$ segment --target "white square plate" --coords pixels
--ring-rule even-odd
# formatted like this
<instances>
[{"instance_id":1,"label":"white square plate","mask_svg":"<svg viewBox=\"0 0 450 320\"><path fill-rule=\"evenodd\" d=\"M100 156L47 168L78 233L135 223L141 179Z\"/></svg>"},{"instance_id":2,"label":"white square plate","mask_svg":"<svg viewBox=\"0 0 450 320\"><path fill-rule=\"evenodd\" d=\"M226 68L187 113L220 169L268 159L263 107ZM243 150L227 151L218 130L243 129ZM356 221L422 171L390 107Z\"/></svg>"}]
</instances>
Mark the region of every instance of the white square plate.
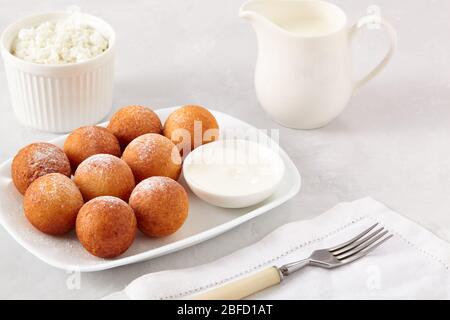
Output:
<instances>
[{"instance_id":1,"label":"white square plate","mask_svg":"<svg viewBox=\"0 0 450 320\"><path fill-rule=\"evenodd\" d=\"M138 232L133 245L122 255L114 259L103 259L95 257L86 252L78 241L74 231L62 237L48 236L38 231L28 222L23 213L22 202L22 196L14 187L10 173L11 159L0 165L0 222L16 241L31 253L48 264L58 268L83 272L90 272L108 269L149 259L185 248L214 237L272 209L282 204L297 194L301 185L301 178L297 169L286 153L280 148L279 152L285 164L285 175L276 193L263 202L251 207L240 209L225 209L212 206L197 198L188 188L181 177L180 182L185 186L189 194L190 207L188 219L181 229L171 236L160 239L150 239ZM236 128L247 130L255 130L257 129L240 120L216 111L211 111L217 119L221 130ZM163 122L166 118L175 108L155 110ZM49 142L62 147L66 136L62 136Z\"/></svg>"}]
</instances>

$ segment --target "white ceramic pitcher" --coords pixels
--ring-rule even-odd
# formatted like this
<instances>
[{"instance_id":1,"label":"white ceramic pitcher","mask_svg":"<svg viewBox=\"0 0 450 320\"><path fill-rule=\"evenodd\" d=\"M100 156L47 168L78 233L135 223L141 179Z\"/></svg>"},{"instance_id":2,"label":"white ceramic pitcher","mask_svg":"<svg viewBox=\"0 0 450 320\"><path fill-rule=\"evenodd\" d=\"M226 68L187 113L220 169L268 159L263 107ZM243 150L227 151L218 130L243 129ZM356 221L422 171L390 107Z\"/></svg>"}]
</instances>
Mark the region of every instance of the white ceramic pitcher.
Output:
<instances>
[{"instance_id":1,"label":"white ceramic pitcher","mask_svg":"<svg viewBox=\"0 0 450 320\"><path fill-rule=\"evenodd\" d=\"M312 129L324 126L335 118L343 111L354 91L369 81L385 67L393 55L396 45L396 32L384 19L376 15L363 16L353 27L348 28L346 15L340 8L333 4L324 1L314 0L251 0L242 5L239 16L250 21L256 31L258 43L258 56L256 65L255 80L256 93L262 106L274 120L287 127L299 129ZM353 80L350 52L351 41L357 30L367 25L375 23L384 27L390 39L390 47L385 57L373 70L360 80ZM304 33L293 32L287 27L290 23L303 20L324 22L329 28L320 32Z\"/></svg>"}]
</instances>

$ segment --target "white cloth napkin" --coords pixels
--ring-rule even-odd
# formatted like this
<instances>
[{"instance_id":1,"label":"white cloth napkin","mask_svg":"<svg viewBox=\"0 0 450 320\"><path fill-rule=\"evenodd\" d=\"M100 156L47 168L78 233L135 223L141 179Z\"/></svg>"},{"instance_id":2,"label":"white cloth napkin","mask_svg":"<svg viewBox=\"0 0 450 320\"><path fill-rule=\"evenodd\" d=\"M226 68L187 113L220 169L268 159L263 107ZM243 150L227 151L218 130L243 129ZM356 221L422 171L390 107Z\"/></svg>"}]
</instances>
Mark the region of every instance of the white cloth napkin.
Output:
<instances>
[{"instance_id":1,"label":"white cloth napkin","mask_svg":"<svg viewBox=\"0 0 450 320\"><path fill-rule=\"evenodd\" d=\"M450 245L415 223L401 216L370 197L350 203L342 203L314 219L290 223L279 228L257 243L211 263L187 269L165 271L144 275L130 283L124 290L105 297L105 299L188 299L190 294L197 293L249 274L259 269L290 262L307 257L313 250L333 246L351 238L376 222L383 226L393 233L394 237L365 257L349 265L331 270L308 267L288 277L279 285L252 296L253 299L450 299Z\"/></svg>"}]
</instances>

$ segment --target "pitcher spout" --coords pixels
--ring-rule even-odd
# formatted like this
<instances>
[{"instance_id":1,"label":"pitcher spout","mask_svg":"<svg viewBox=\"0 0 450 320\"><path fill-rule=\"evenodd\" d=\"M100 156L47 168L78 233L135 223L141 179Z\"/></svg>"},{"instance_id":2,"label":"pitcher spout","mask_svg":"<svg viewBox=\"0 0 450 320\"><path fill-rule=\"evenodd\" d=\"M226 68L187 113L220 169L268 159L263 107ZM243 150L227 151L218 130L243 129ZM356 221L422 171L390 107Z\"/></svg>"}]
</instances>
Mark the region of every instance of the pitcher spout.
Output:
<instances>
[{"instance_id":1,"label":"pitcher spout","mask_svg":"<svg viewBox=\"0 0 450 320\"><path fill-rule=\"evenodd\" d=\"M241 10L239 13L239 17L246 20L251 21L257 19L258 14L254 13L256 12Z\"/></svg>"},{"instance_id":2,"label":"pitcher spout","mask_svg":"<svg viewBox=\"0 0 450 320\"><path fill-rule=\"evenodd\" d=\"M260 14L254 10L253 6L254 0L250 0L241 5L240 9L239 10L239 17L246 20L251 21L257 19Z\"/></svg>"},{"instance_id":3,"label":"pitcher spout","mask_svg":"<svg viewBox=\"0 0 450 320\"><path fill-rule=\"evenodd\" d=\"M239 17L243 19L248 21L253 24L259 21L261 22L261 21L263 17L261 13L258 9L258 4L256 4L260 1L252 0L250 0L246 2L240 7L239 13Z\"/></svg>"},{"instance_id":4,"label":"pitcher spout","mask_svg":"<svg viewBox=\"0 0 450 320\"><path fill-rule=\"evenodd\" d=\"M289 15L290 7L292 5L291 0L249 0L240 7L239 14L240 17L250 22L256 31L263 30L265 31L270 30L278 32L283 31L279 24L280 20L286 15Z\"/></svg>"}]
</instances>

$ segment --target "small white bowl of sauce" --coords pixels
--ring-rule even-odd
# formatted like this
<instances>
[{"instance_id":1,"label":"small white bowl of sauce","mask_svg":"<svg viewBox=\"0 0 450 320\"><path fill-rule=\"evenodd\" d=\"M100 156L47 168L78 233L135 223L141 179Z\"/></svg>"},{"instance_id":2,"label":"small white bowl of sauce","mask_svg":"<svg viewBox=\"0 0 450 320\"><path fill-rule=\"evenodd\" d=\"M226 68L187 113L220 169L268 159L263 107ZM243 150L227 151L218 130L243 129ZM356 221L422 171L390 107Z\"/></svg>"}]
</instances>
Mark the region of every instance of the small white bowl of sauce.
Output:
<instances>
[{"instance_id":1,"label":"small white bowl of sauce","mask_svg":"<svg viewBox=\"0 0 450 320\"><path fill-rule=\"evenodd\" d=\"M226 208L241 208L254 205L270 197L276 190L283 177L285 169L283 161L279 155L276 148L263 144L247 140L235 139L231 140L221 140L203 145L192 151L185 159L183 165L183 175L191 190L201 199L213 205Z\"/></svg>"}]
</instances>

